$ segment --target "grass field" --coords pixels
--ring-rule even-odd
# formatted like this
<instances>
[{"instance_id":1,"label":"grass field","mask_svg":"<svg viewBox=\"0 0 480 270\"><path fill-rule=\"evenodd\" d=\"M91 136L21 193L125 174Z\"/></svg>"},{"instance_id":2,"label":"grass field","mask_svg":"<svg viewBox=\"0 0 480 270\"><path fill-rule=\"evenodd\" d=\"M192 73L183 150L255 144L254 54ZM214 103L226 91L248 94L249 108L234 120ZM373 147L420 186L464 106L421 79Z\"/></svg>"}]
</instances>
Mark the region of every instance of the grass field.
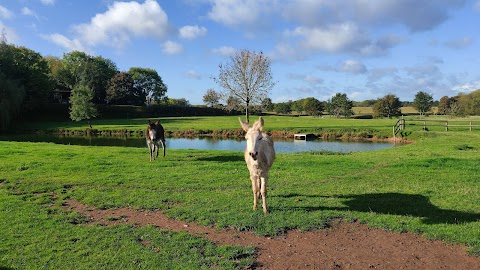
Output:
<instances>
[{"instance_id":1,"label":"grass field","mask_svg":"<svg viewBox=\"0 0 480 270\"><path fill-rule=\"evenodd\" d=\"M240 152L226 151L170 150L164 159L149 163L147 149L115 147L70 146L45 143L0 142L0 255L0 268L29 269L47 268L56 269L198 269L216 267L223 269L241 268L251 263L254 250L250 247L217 246L199 237L147 227L123 226L84 226L85 219L76 213L63 210L60 206L67 198L101 208L130 207L140 209L161 209L170 217L175 219L251 231L261 235L274 235L296 228L304 230L322 228L333 219L358 220L371 226L400 232L405 231L417 233L429 238L467 245L473 254L480 256L480 154L480 131L467 132L423 132L418 134L416 143L379 151L345 154L317 153L279 154L270 172L269 197L270 214L264 216L261 211L253 211L249 175ZM351 126L373 127L388 126L393 119L368 121L282 117L266 117L265 124L268 129L314 129L320 125L344 128ZM205 118L186 118L161 118L167 128L237 128L237 117ZM127 124L132 128L143 128L145 119L118 122ZM119 128L115 123L98 121L93 124L99 128ZM145 239L153 244L145 247L137 240ZM71 124L68 128L83 128Z\"/></svg>"}]
</instances>

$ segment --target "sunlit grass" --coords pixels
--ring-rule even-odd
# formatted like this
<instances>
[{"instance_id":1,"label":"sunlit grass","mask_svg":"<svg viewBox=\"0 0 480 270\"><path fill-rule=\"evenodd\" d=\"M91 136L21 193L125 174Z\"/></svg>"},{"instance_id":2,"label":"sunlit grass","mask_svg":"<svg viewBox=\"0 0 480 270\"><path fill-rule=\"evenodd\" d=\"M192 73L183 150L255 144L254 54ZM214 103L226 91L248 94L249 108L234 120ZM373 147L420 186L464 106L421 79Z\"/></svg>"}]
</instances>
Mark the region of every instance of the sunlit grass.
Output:
<instances>
[{"instance_id":1,"label":"sunlit grass","mask_svg":"<svg viewBox=\"0 0 480 270\"><path fill-rule=\"evenodd\" d=\"M131 207L142 209L162 209L169 217L201 224L249 230L261 235L273 235L296 228L305 230L324 227L331 219L358 220L371 226L397 231L417 232L427 237L468 245L474 254L480 252L480 174L479 169L480 134L476 132L450 132L419 139L416 143L379 151L345 154L314 153L278 154L270 175L268 203L271 213L267 215L251 210L252 202L249 175L240 152L226 151L169 150L166 157L150 163L146 149L136 148L72 146L38 143L0 142L0 207L1 223L0 266L21 266L44 265L56 268L71 268L65 261L77 260L82 269L102 267L103 260L118 260L113 265L129 268L139 265L162 267L164 261L179 253L188 254L189 246L160 247L167 253L161 256L142 246L135 239L144 235L161 235L156 246L161 246L164 240L185 242L186 235L168 232L158 232L152 228L116 227L86 227L70 224L82 221L81 217L65 212L58 207L63 200L70 199L101 208ZM226 255L220 255L217 264L225 264L227 269L237 265ZM191 238L198 245L209 246L214 254L220 252L217 247L201 239ZM180 257L177 268L189 268L192 262L188 258ZM210 264L211 257L198 258L200 267ZM56 201L48 194L56 194L60 197ZM252 250L244 249L240 253L248 254ZM124 246L135 252L124 252Z\"/></svg>"}]
</instances>

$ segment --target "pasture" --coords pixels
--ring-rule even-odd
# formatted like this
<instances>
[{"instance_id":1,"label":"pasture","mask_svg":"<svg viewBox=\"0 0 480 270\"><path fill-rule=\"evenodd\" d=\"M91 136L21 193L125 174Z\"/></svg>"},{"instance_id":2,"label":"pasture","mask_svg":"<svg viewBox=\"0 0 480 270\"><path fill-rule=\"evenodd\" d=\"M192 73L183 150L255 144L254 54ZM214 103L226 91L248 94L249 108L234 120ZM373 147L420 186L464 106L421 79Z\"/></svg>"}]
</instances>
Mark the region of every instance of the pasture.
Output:
<instances>
[{"instance_id":1,"label":"pasture","mask_svg":"<svg viewBox=\"0 0 480 270\"><path fill-rule=\"evenodd\" d=\"M425 237L468 246L471 253L480 256L480 172L480 132L418 132L415 143L379 151L344 154L322 153L277 154L276 160L270 171L268 190L269 214L264 215L261 210L253 211L250 181L242 152L230 151L168 150L166 157L150 162L147 148L69 146L43 143L0 142L0 264L0 268L103 269L208 269L212 268L229 269L242 268L251 264L254 258L254 248L241 246L218 246L201 237L156 228L130 225L103 226L87 224L85 217L75 212L66 210L62 206L66 201L71 200L102 209L129 207L133 209L162 210L169 218L199 224L252 232L264 236L274 236L293 229L308 230L325 228L332 220L342 219L346 222L356 220L371 227L400 232L412 232ZM161 118L165 129L216 128L239 128L237 117L205 118L185 118ZM265 117L266 130L298 129L306 130L318 128L319 124L316 119ZM391 130L391 125L382 125L381 121L395 123L395 119L375 120L318 119L325 126L344 128L350 126ZM94 128L123 128L144 129L145 119L115 121L99 120L93 122ZM52 128L84 128L79 123L47 123Z\"/></svg>"}]
</instances>

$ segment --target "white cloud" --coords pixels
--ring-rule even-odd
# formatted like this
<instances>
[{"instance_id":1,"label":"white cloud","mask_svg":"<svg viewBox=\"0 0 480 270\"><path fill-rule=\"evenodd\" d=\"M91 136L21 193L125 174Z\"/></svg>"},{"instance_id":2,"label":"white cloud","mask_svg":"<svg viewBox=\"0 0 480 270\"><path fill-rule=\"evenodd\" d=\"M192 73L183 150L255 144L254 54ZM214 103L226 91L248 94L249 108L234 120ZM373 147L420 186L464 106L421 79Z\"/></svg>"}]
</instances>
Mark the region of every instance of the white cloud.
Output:
<instances>
[{"instance_id":1,"label":"white cloud","mask_svg":"<svg viewBox=\"0 0 480 270\"><path fill-rule=\"evenodd\" d=\"M194 70L188 70L185 74L186 77L193 79L200 80L201 78L200 74L199 74Z\"/></svg>"},{"instance_id":2,"label":"white cloud","mask_svg":"<svg viewBox=\"0 0 480 270\"><path fill-rule=\"evenodd\" d=\"M260 17L262 13L268 11L271 7L273 1L263 0L211 0L212 4L212 9L209 11L208 16L211 20L227 25L232 26L245 25L250 25L255 24Z\"/></svg>"},{"instance_id":3,"label":"white cloud","mask_svg":"<svg viewBox=\"0 0 480 270\"><path fill-rule=\"evenodd\" d=\"M39 16L36 14L37 13L27 7L23 7L21 10L22 15L29 16L31 16L37 19L39 19Z\"/></svg>"},{"instance_id":4,"label":"white cloud","mask_svg":"<svg viewBox=\"0 0 480 270\"><path fill-rule=\"evenodd\" d=\"M80 40L88 46L95 46L99 44L103 44L114 47L121 48L130 41L131 37L141 36L146 37L165 38L169 32L169 27L167 15L155 0L147 0L142 4L135 2L114 2L105 13L98 14L91 19L90 23L87 23L74 26L73 29L76 34L78 40Z\"/></svg>"},{"instance_id":5,"label":"white cloud","mask_svg":"<svg viewBox=\"0 0 480 270\"><path fill-rule=\"evenodd\" d=\"M406 0L384 0L380 1L358 0L315 1L312 0L291 0L288 4L284 5L281 13L284 18L311 26L325 26L329 24L336 24L348 21L354 21L366 25L400 24L412 31L423 31L430 30L438 26L449 18L449 12L454 9L462 7L466 2L463 0L444 0L428 1Z\"/></svg>"},{"instance_id":6,"label":"white cloud","mask_svg":"<svg viewBox=\"0 0 480 270\"><path fill-rule=\"evenodd\" d=\"M480 12L480 0L477 0L477 1L474 6L474 9L478 12Z\"/></svg>"},{"instance_id":7,"label":"white cloud","mask_svg":"<svg viewBox=\"0 0 480 270\"><path fill-rule=\"evenodd\" d=\"M235 48L231 47L223 46L223 47L212 49L212 52L215 54L223 56L233 56L236 52L237 50Z\"/></svg>"},{"instance_id":8,"label":"white cloud","mask_svg":"<svg viewBox=\"0 0 480 270\"><path fill-rule=\"evenodd\" d=\"M453 90L460 93L469 93L480 89L480 81L474 81L476 82L471 82L461 85L457 85L452 88L452 90Z\"/></svg>"},{"instance_id":9,"label":"white cloud","mask_svg":"<svg viewBox=\"0 0 480 270\"><path fill-rule=\"evenodd\" d=\"M467 47L473 43L473 39L469 37L462 37L464 38L453 39L446 42L445 43L446 46L453 49L462 49L466 47Z\"/></svg>"},{"instance_id":10,"label":"white cloud","mask_svg":"<svg viewBox=\"0 0 480 270\"><path fill-rule=\"evenodd\" d=\"M0 6L0 19L9 19L13 17L14 16L13 12L12 12L8 9L1 5Z\"/></svg>"},{"instance_id":11,"label":"white cloud","mask_svg":"<svg viewBox=\"0 0 480 270\"><path fill-rule=\"evenodd\" d=\"M349 59L342 62L340 65L339 71L344 72L355 74L362 74L367 72L367 70L366 66L362 63L358 61Z\"/></svg>"},{"instance_id":12,"label":"white cloud","mask_svg":"<svg viewBox=\"0 0 480 270\"><path fill-rule=\"evenodd\" d=\"M188 39L194 39L206 35L208 31L207 30L205 27L200 27L196 25L194 26L185 26L179 29L179 33L181 38Z\"/></svg>"},{"instance_id":13,"label":"white cloud","mask_svg":"<svg viewBox=\"0 0 480 270\"><path fill-rule=\"evenodd\" d=\"M288 74L288 78L302 81L309 85L313 86L317 86L323 83L324 81L324 80L316 76L311 75L295 74L291 73L293 74Z\"/></svg>"},{"instance_id":14,"label":"white cloud","mask_svg":"<svg viewBox=\"0 0 480 270\"><path fill-rule=\"evenodd\" d=\"M291 31L286 32L286 37L298 37L302 38L301 44L304 48L312 50L318 50L330 52L339 52L344 51L350 48L360 41L364 40L362 36L363 36L359 28L355 25L351 23L342 23L344 24L332 25L326 28L318 27L310 28L301 26Z\"/></svg>"},{"instance_id":15,"label":"white cloud","mask_svg":"<svg viewBox=\"0 0 480 270\"><path fill-rule=\"evenodd\" d=\"M171 41L167 41L163 43L163 52L170 55L177 54L181 53L183 50L183 48L181 44Z\"/></svg>"},{"instance_id":16,"label":"white cloud","mask_svg":"<svg viewBox=\"0 0 480 270\"><path fill-rule=\"evenodd\" d=\"M48 35L43 35L42 37L47 40L64 48L70 51L74 51L76 50L78 51L89 52L89 50L83 46L81 42L77 39L72 40L60 34L52 34Z\"/></svg>"},{"instance_id":17,"label":"white cloud","mask_svg":"<svg viewBox=\"0 0 480 270\"><path fill-rule=\"evenodd\" d=\"M55 0L40 0L41 3L45 5L53 5L55 4Z\"/></svg>"}]
</instances>

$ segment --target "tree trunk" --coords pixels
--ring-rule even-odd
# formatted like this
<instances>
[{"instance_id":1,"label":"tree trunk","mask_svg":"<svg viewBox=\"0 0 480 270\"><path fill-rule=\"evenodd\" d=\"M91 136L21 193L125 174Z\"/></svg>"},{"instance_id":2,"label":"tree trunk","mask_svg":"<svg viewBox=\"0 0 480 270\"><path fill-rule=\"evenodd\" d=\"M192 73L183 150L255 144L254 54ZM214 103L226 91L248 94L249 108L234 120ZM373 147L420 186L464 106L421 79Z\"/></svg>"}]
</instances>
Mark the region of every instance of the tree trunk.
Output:
<instances>
[{"instance_id":1,"label":"tree trunk","mask_svg":"<svg viewBox=\"0 0 480 270\"><path fill-rule=\"evenodd\" d=\"M249 101L247 98L245 111L246 115L246 122L249 123Z\"/></svg>"}]
</instances>

